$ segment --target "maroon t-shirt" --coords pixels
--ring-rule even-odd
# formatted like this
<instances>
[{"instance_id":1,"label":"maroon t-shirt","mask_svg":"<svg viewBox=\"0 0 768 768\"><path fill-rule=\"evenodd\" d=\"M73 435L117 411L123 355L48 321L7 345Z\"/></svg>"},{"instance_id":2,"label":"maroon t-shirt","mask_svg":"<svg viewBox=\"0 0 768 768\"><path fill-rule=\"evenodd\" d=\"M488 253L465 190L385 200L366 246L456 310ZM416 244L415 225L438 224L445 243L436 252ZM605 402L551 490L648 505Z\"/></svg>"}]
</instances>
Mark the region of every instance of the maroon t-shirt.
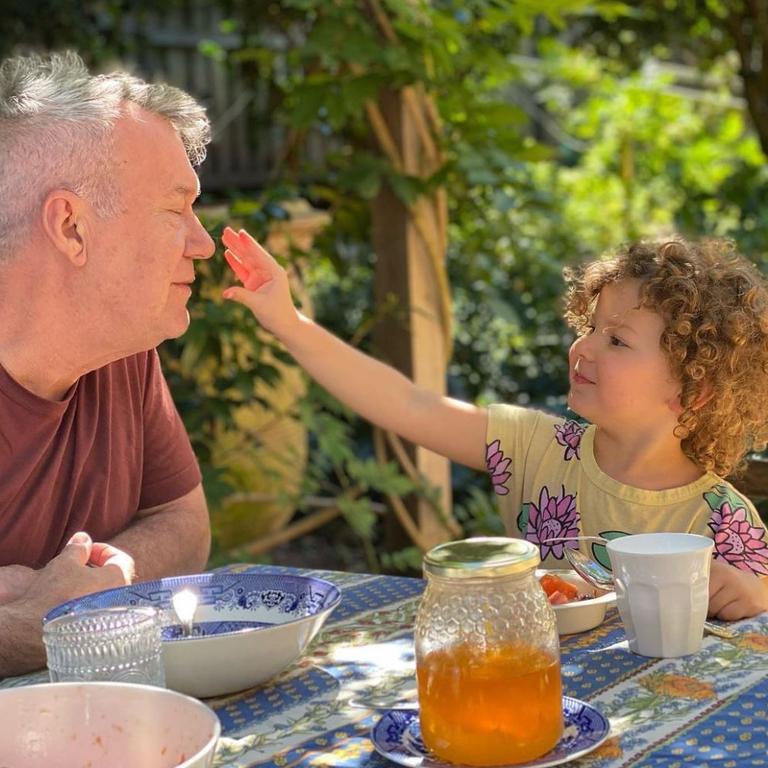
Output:
<instances>
[{"instance_id":1,"label":"maroon t-shirt","mask_svg":"<svg viewBox=\"0 0 768 768\"><path fill-rule=\"evenodd\" d=\"M40 398L23 387L0 366L0 565L17 564L40 567L57 554L75 531L86 530L94 540L105 541L126 528L138 510L169 502L186 494L200 483L201 475L188 438L161 371L157 352L153 350L121 359L81 377L59 403Z\"/></svg>"}]
</instances>

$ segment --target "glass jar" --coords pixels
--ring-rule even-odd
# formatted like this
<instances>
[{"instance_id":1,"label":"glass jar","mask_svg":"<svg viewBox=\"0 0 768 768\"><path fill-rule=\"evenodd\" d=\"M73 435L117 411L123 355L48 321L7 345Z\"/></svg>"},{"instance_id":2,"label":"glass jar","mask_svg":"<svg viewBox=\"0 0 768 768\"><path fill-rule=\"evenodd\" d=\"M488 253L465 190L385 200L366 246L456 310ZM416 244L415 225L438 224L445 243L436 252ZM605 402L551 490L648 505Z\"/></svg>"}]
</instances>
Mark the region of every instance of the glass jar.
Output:
<instances>
[{"instance_id":1,"label":"glass jar","mask_svg":"<svg viewBox=\"0 0 768 768\"><path fill-rule=\"evenodd\" d=\"M445 543L430 550L423 559L427 585L416 619L415 646L421 732L425 745L439 758L453 763L482 766L510 764L530 761L547 753L558 743L563 731L559 643L554 613L534 573L541 557L535 544L518 539L487 537Z\"/></svg>"}]
</instances>

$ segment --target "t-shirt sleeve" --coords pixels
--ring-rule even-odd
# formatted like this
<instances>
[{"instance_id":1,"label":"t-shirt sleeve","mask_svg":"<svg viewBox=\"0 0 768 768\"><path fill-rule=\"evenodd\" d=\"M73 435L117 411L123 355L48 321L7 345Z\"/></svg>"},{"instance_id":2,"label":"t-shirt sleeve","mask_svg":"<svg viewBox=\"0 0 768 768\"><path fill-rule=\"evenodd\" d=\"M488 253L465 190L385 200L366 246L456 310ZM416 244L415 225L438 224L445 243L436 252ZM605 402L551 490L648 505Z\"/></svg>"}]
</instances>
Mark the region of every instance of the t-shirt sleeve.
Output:
<instances>
[{"instance_id":1,"label":"t-shirt sleeve","mask_svg":"<svg viewBox=\"0 0 768 768\"><path fill-rule=\"evenodd\" d=\"M714 556L740 569L752 572L761 576L768 576L768 532L756 509L750 500L734 488L730 483L721 482L704 495L710 510L708 526L714 539Z\"/></svg>"},{"instance_id":2,"label":"t-shirt sleeve","mask_svg":"<svg viewBox=\"0 0 768 768\"><path fill-rule=\"evenodd\" d=\"M539 421L543 414L536 410L510 405L499 404L490 406L488 412L488 424L486 438L486 467L494 490L496 494L500 513L506 529L512 535L521 536L517 522L523 501L524 485L527 463L532 460L530 453L533 440Z\"/></svg>"},{"instance_id":3,"label":"t-shirt sleeve","mask_svg":"<svg viewBox=\"0 0 768 768\"><path fill-rule=\"evenodd\" d=\"M139 509L145 509L172 501L190 492L201 482L201 473L185 428L173 401L166 381L161 370L159 358L155 349L147 354L147 365L143 407L144 433L144 450L142 483Z\"/></svg>"}]
</instances>

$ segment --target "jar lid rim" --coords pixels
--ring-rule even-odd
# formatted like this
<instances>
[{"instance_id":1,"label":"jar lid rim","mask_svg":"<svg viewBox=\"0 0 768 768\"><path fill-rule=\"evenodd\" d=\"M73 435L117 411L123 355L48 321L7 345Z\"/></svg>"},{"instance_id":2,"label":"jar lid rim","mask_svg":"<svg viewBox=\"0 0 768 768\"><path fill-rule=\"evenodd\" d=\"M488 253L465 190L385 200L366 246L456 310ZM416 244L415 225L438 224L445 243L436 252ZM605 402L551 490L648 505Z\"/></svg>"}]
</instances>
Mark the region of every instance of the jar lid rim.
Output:
<instances>
[{"instance_id":1,"label":"jar lid rim","mask_svg":"<svg viewBox=\"0 0 768 768\"><path fill-rule=\"evenodd\" d=\"M428 551L424 557L423 565L425 573L432 575L460 578L484 578L522 573L533 569L540 563L539 548L531 542L521 539L502 537L476 537L441 544Z\"/></svg>"}]
</instances>

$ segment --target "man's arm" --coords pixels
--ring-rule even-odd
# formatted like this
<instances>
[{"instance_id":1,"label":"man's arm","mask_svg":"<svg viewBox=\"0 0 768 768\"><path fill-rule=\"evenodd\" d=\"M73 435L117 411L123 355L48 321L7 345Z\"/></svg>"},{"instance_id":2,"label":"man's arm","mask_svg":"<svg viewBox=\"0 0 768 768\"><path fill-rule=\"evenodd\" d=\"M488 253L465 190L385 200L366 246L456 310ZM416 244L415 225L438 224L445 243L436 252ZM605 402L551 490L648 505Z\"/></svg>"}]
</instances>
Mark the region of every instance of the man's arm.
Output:
<instances>
[{"instance_id":1,"label":"man's arm","mask_svg":"<svg viewBox=\"0 0 768 768\"><path fill-rule=\"evenodd\" d=\"M135 566L135 580L148 580L169 576L203 571L209 556L211 540L209 516L202 485L198 484L191 492L172 501L139 511L131 525L112 539L109 543L132 556Z\"/></svg>"},{"instance_id":2,"label":"man's arm","mask_svg":"<svg viewBox=\"0 0 768 768\"><path fill-rule=\"evenodd\" d=\"M75 534L59 555L40 570L29 570L27 587L16 599L0 605L0 678L45 667L45 652L41 641L42 619L51 609L63 602L86 594L125 585L130 582L130 557L104 544L94 544L88 535L81 532Z\"/></svg>"}]
</instances>

